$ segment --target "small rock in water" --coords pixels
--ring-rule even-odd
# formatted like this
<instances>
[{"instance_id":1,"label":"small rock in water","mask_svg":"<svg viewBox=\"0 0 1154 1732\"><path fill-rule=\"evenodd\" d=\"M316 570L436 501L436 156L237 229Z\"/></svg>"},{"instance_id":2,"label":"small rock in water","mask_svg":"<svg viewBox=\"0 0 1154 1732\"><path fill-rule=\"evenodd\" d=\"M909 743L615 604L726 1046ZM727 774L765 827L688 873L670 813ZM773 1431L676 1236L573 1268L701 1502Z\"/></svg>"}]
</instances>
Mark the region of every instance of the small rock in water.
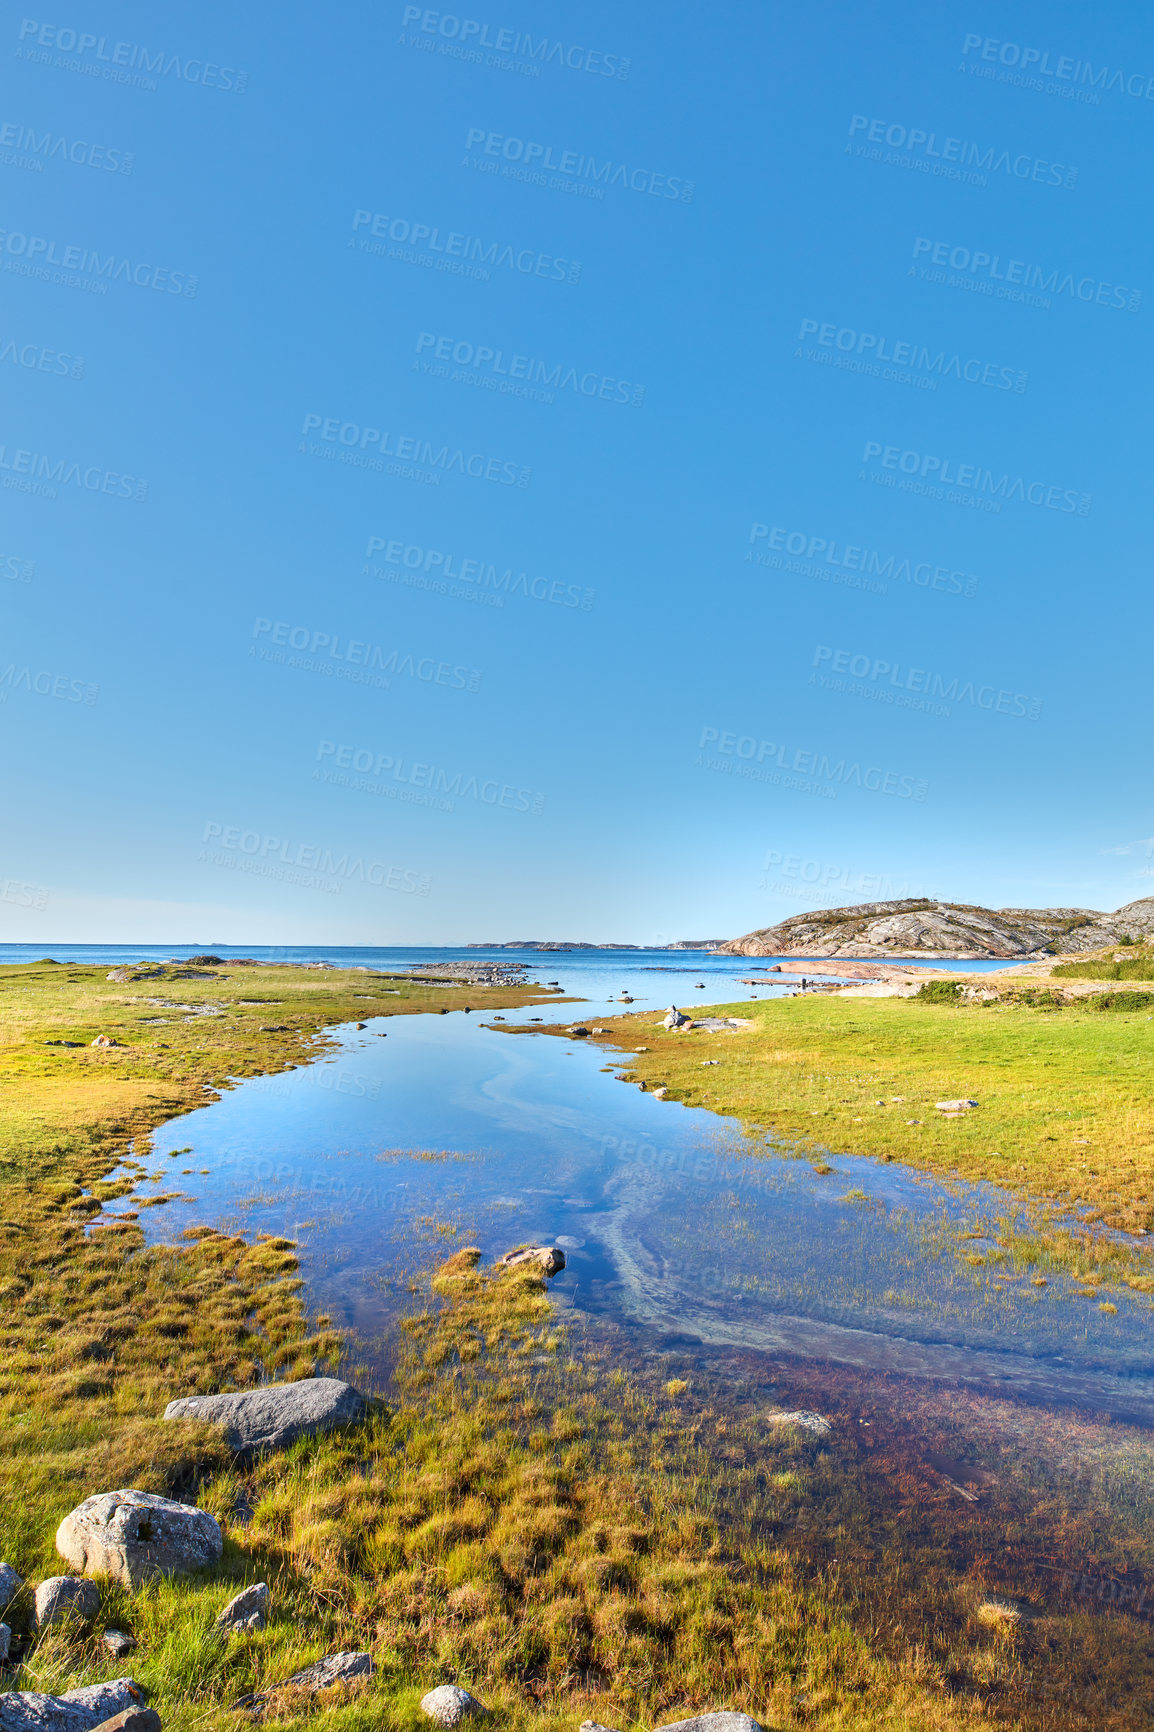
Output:
<instances>
[{"instance_id":1,"label":"small rock in water","mask_svg":"<svg viewBox=\"0 0 1154 1732\"><path fill-rule=\"evenodd\" d=\"M582 1248L585 1244L585 1240L569 1235L558 1235L554 1243L566 1250L577 1249Z\"/></svg>"},{"instance_id":2,"label":"small rock in water","mask_svg":"<svg viewBox=\"0 0 1154 1732\"><path fill-rule=\"evenodd\" d=\"M55 1541L57 1552L75 1567L93 1575L107 1575L133 1589L156 1576L182 1574L219 1562L224 1544L218 1523L208 1512L155 1495L129 1489L93 1495L65 1517L58 1528Z\"/></svg>"},{"instance_id":3,"label":"small rock in water","mask_svg":"<svg viewBox=\"0 0 1154 1732\"><path fill-rule=\"evenodd\" d=\"M832 1430L831 1421L824 1416L810 1410L779 1411L766 1415L767 1422L776 1425L793 1425L817 1435L828 1435Z\"/></svg>"},{"instance_id":4,"label":"small rock in water","mask_svg":"<svg viewBox=\"0 0 1154 1732\"><path fill-rule=\"evenodd\" d=\"M499 1265L508 1268L530 1265L537 1265L547 1277L551 1277L563 1270L566 1265L565 1252L556 1244L551 1246L531 1247L524 1247L505 1253L499 1260Z\"/></svg>"},{"instance_id":5,"label":"small rock in water","mask_svg":"<svg viewBox=\"0 0 1154 1732\"><path fill-rule=\"evenodd\" d=\"M476 1715L486 1716L490 1711L466 1690L458 1685L442 1685L431 1690L422 1697L420 1704L421 1710L440 1728L454 1728L468 1717Z\"/></svg>"},{"instance_id":6,"label":"small rock in water","mask_svg":"<svg viewBox=\"0 0 1154 1732\"><path fill-rule=\"evenodd\" d=\"M222 1611L217 1620L217 1626L228 1633L252 1631L263 1629L267 1622L270 1604L269 1588L265 1582L259 1582L247 1588L233 1598Z\"/></svg>"},{"instance_id":7,"label":"small rock in water","mask_svg":"<svg viewBox=\"0 0 1154 1732\"><path fill-rule=\"evenodd\" d=\"M48 1578L41 1583L35 1592L35 1621L37 1629L43 1630L54 1624L68 1620L88 1623L98 1614L100 1603L100 1592L96 1584L77 1577L64 1576Z\"/></svg>"},{"instance_id":8,"label":"small rock in water","mask_svg":"<svg viewBox=\"0 0 1154 1732\"><path fill-rule=\"evenodd\" d=\"M137 1645L135 1638L125 1632L110 1628L104 1631L102 1638L104 1645L115 1658L122 1658L134 1651Z\"/></svg>"},{"instance_id":9,"label":"small rock in water","mask_svg":"<svg viewBox=\"0 0 1154 1732\"><path fill-rule=\"evenodd\" d=\"M664 1086L659 1086L652 1091L655 1099L662 1100L666 1099L668 1095L668 1089Z\"/></svg>"}]
</instances>

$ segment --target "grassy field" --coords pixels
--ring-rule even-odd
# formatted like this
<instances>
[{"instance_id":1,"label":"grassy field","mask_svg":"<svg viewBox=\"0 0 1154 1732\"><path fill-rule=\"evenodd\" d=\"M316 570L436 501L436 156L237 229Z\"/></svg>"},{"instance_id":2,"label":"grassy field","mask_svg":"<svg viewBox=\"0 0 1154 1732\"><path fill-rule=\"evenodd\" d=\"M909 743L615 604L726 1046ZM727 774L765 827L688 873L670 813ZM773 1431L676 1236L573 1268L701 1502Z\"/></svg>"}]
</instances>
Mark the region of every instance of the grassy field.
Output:
<instances>
[{"instance_id":1,"label":"grassy field","mask_svg":"<svg viewBox=\"0 0 1154 1732\"><path fill-rule=\"evenodd\" d=\"M712 1013L749 1020L750 1027L718 1034L669 1032L652 1012L604 1022L616 1043L635 1053L638 1044L649 1049L633 1059L626 1074L652 1087L665 1085L672 1097L814 1147L901 1161L930 1172L999 1183L1035 1199L1088 1204L1087 1216L1137 1233L1154 1227L1154 1022L1145 1012L1103 1014L1076 1005L1054 1012L1029 1004L945 1005L913 999L847 999L819 994L710 1008ZM977 1099L978 1108L949 1119L935 1109L935 1101Z\"/></svg>"},{"instance_id":2,"label":"grassy field","mask_svg":"<svg viewBox=\"0 0 1154 1732\"><path fill-rule=\"evenodd\" d=\"M102 1202L125 1196L148 1167L147 1129L205 1098L204 1084L306 1060L323 1025L395 1011L525 1001L524 993L399 986L352 974L234 968L107 983L102 970L42 967L0 973L0 1043L4 1047L0 1215L0 1553L32 1582L61 1568L51 1543L59 1518L86 1494L127 1484L193 1496L221 1519L227 1540L220 1570L132 1595L105 1584L99 1623L130 1629L141 1645L128 1663L109 1661L96 1636L50 1635L30 1649L17 1684L53 1690L131 1671L174 1729L252 1725L229 1705L250 1689L270 1689L267 1724L413 1732L421 1691L451 1678L471 1686L511 1729L569 1732L586 1716L629 1731L703 1708L745 1707L774 1732L1118 1727L1145 1725L1154 1701L1144 1626L1121 1614L1093 1615L1056 1582L1130 1580L1154 1572L1154 1453L1141 1435L995 1407L952 1393L933 1400L877 1378L822 1380L820 1367L793 1367L777 1396L832 1415L827 1437L767 1423L765 1393L593 1334L555 1309L539 1277L482 1270L467 1247L414 1281L397 1386L365 1425L240 1471L210 1428L158 1420L171 1396L331 1367L342 1345L326 1319L305 1314L291 1243L195 1229L177 1246L146 1249L135 1218L101 1226ZM370 1646L378 1674L363 1693L307 1705L274 1687L320 1653ZM269 1580L276 1608L269 1629L225 1643L212 1628L218 1610L243 1582ZM997 1489L967 1503L923 1467L927 1447L981 1466ZM1018 1599L1022 1616L989 1622L981 1607L990 1593ZM851 1011L940 1015L933 1007L857 1004ZM805 1000L756 1010L810 1015L836 1007ZM24 1596L8 1618L22 1636L29 1606ZM121 1045L88 1046L102 1032Z\"/></svg>"}]
</instances>

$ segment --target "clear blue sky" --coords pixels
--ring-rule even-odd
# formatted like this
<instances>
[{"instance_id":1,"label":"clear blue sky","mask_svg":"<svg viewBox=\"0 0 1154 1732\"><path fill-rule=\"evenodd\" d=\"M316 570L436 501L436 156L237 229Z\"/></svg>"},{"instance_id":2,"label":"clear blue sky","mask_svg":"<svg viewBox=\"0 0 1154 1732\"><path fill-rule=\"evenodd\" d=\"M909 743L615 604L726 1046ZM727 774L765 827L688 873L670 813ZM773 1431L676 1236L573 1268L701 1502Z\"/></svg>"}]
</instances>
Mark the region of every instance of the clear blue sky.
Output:
<instances>
[{"instance_id":1,"label":"clear blue sky","mask_svg":"<svg viewBox=\"0 0 1154 1732\"><path fill-rule=\"evenodd\" d=\"M1154 152L1154 24L1144 6L531 6L472 0L467 15L397 5L320 8L103 6L3 21L3 275L0 724L7 796L0 854L0 935L8 939L420 943L550 936L641 941L737 934L814 904L907 892L1000 905L1116 905L1154 891L1148 678L1151 615L1149 374L1154 252L1144 206Z\"/></svg>"}]
</instances>

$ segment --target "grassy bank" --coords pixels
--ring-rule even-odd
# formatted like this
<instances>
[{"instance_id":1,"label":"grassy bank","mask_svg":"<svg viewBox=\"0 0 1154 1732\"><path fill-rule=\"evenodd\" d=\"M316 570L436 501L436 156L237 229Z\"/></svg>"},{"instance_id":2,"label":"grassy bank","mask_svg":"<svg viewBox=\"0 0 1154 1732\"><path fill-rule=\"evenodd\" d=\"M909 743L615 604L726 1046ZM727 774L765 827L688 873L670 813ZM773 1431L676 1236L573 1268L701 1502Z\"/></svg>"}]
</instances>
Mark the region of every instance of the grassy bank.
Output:
<instances>
[{"instance_id":1,"label":"grassy bank","mask_svg":"<svg viewBox=\"0 0 1154 1732\"><path fill-rule=\"evenodd\" d=\"M1072 1005L1054 1014L1025 1004L959 1005L900 999L849 999L816 995L715 1007L716 1014L748 1019L749 1027L717 1034L668 1032L653 1012L601 1023L622 1047L650 1049L632 1060L627 1075L652 1087L665 1085L674 1097L817 1148L903 1161L928 1172L999 1182L1038 1199L1088 1203L1090 1217L1134 1232L1154 1226L1154 1023L1143 1013L1101 1014ZM934 1109L937 1100L977 1099L979 1108L948 1119Z\"/></svg>"},{"instance_id":2,"label":"grassy bank","mask_svg":"<svg viewBox=\"0 0 1154 1732\"><path fill-rule=\"evenodd\" d=\"M245 967L153 969L108 981L108 969L46 963L0 969L0 1417L6 1440L0 1451L0 1532L4 1554L13 1565L47 1571L59 1516L93 1490L129 1484L156 1490L186 1482L193 1463L159 1415L175 1393L245 1386L268 1375L297 1376L334 1360L340 1344L324 1318L305 1318L292 1244L268 1237L253 1242L193 1228L177 1246L145 1248L137 1211L122 1205L148 1170L147 1133L162 1121L205 1104L222 1081L297 1065L324 1048L326 1026L392 1013L527 1002L531 993L378 980L357 972ZM101 1212L120 1199L114 1220ZM93 1047L101 1035L117 1044Z\"/></svg>"}]
</instances>

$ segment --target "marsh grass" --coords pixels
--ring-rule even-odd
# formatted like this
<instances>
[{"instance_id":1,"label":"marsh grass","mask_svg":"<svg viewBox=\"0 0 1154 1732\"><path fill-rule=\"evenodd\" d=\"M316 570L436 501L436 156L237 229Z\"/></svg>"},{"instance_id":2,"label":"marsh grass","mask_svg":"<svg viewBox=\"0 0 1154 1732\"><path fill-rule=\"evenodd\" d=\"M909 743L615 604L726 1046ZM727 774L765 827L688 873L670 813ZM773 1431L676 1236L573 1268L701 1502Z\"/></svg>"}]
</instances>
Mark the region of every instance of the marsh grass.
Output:
<instances>
[{"instance_id":1,"label":"marsh grass","mask_svg":"<svg viewBox=\"0 0 1154 1732\"><path fill-rule=\"evenodd\" d=\"M643 1083L665 1082L673 1098L740 1119L750 1131L773 1132L810 1158L827 1150L897 1160L929 1173L997 1184L1034 1201L1079 1206L1110 1226L1140 1234L1154 1226L1154 1022L1141 1015L1096 1015L1077 1004L1054 1017L1014 1004L960 1005L914 1000L844 1000L816 995L718 1007L717 1015L741 1015L754 1025L718 1035L671 1033L650 1012L608 1022L612 1041L630 1052L627 1074ZM935 1110L936 1100L977 1098L979 1109L948 1119ZM700 1064L704 1050L724 1060L703 1089ZM639 1038L650 1050L638 1055Z\"/></svg>"},{"instance_id":2,"label":"marsh grass","mask_svg":"<svg viewBox=\"0 0 1154 1732\"><path fill-rule=\"evenodd\" d=\"M129 1594L105 1583L99 1622L130 1630L140 1645L129 1662L112 1663L94 1634L29 1635L27 1592L13 1609L25 1688L59 1689L128 1671L147 1687L174 1732L253 1723L230 1705L251 1690L268 1690L267 1725L416 1732L422 1690L454 1678L477 1691L509 1729L568 1732L586 1716L630 1731L706 1707L744 1707L774 1731L1049 1727L1058 1700L1064 1728L1127 1727L1151 1705L1144 1627L1123 1614L1094 1615L1054 1595L1053 1570L1148 1571L1154 1458L1133 1435L943 1396L935 1413L914 1413L905 1387L782 1364L772 1402L738 1362L711 1371L560 1317L539 1274L485 1270L467 1245L427 1276L412 1275L394 1385L365 1424L244 1468L228 1457L214 1428L158 1419L172 1395L297 1375L333 1364L342 1342L322 1319L307 1319L292 1242L195 1228L176 1246L147 1248L135 1221L101 1222L147 1173L147 1130L185 1105L201 1104L206 1076L246 1074L307 1055L320 1023L350 1019L347 994L370 983L269 970L288 1038L207 1016L169 1028L168 1058L131 1036L132 985L105 995L94 970L41 980L0 976L7 1054L0 1181L0 1552L32 1581L61 1568L51 1543L60 1516L91 1492L129 1484L193 1497L222 1521L226 1550L219 1570ZM280 1687L292 1672L328 1651L371 1647L378 1671L368 1688L306 1703ZM269 1629L226 1642L213 1623L238 1587L261 1578L273 1587ZM970 1504L924 1471L925 1445L992 1470L999 1489ZM1037 1614L1009 1632L982 1624L976 1608L991 1593L1029 1600ZM59 1074L33 1043L65 1028L69 1039L122 1029L126 1047L61 1049ZM829 1438L764 1423L766 1407L816 1407L834 1419ZM387 999L389 1010L438 1007L436 990ZM459 1241L459 1222L429 1220L426 1242ZM180 980L181 1001L229 986Z\"/></svg>"}]
</instances>

